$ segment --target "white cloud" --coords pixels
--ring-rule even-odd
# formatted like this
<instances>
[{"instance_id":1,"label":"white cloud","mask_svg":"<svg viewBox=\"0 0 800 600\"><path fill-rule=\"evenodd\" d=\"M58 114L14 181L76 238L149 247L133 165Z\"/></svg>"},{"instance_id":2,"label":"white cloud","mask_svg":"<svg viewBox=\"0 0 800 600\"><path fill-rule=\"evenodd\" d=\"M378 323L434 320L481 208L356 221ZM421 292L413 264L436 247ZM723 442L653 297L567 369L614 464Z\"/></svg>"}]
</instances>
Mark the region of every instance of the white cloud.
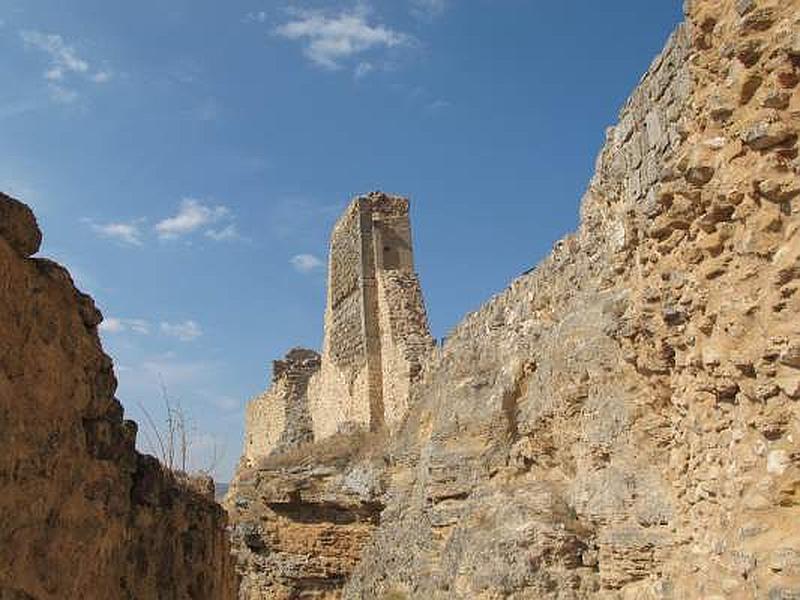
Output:
<instances>
[{"instance_id":1,"label":"white cloud","mask_svg":"<svg viewBox=\"0 0 800 600\"><path fill-rule=\"evenodd\" d=\"M229 224L220 229L210 229L205 232L206 236L216 241L225 241L242 239L235 224Z\"/></svg>"},{"instance_id":2,"label":"white cloud","mask_svg":"<svg viewBox=\"0 0 800 600\"><path fill-rule=\"evenodd\" d=\"M192 362L176 360L174 356L165 355L158 357L154 357L143 362L137 370L141 370L154 381L163 380L167 386L177 385L189 383L197 383L210 373L217 366L201 361Z\"/></svg>"},{"instance_id":3,"label":"white cloud","mask_svg":"<svg viewBox=\"0 0 800 600\"><path fill-rule=\"evenodd\" d=\"M148 335L150 332L150 325L147 321L140 319L127 319L126 323L131 330L136 333L143 335Z\"/></svg>"},{"instance_id":4,"label":"white cloud","mask_svg":"<svg viewBox=\"0 0 800 600\"><path fill-rule=\"evenodd\" d=\"M161 322L160 327L162 333L171 337L175 337L181 341L187 342L192 341L201 336L203 332L198 324L192 320L187 320L183 322L177 323Z\"/></svg>"},{"instance_id":5,"label":"white cloud","mask_svg":"<svg viewBox=\"0 0 800 600\"><path fill-rule=\"evenodd\" d=\"M64 104L70 104L76 101L79 96L78 92L73 89L57 84L49 84L48 88L50 92L50 97L56 102Z\"/></svg>"},{"instance_id":6,"label":"white cloud","mask_svg":"<svg viewBox=\"0 0 800 600\"><path fill-rule=\"evenodd\" d=\"M367 20L366 9L357 7L354 11L344 11L334 16L329 16L319 10L308 10L296 11L294 19L274 29L274 33L289 40L304 42L304 54L315 64L328 69L337 69L341 67L344 60L371 50L409 45L413 41L410 36L379 24L372 25Z\"/></svg>"},{"instance_id":7,"label":"white cloud","mask_svg":"<svg viewBox=\"0 0 800 600\"><path fill-rule=\"evenodd\" d=\"M430 21L439 16L445 11L447 4L447 0L411 0L411 11L412 15L419 19L426 21Z\"/></svg>"},{"instance_id":8,"label":"white cloud","mask_svg":"<svg viewBox=\"0 0 800 600\"><path fill-rule=\"evenodd\" d=\"M102 70L104 71L99 71L95 73L91 76L91 80L96 83L105 83L111 80L112 76L113 76L111 72L107 70Z\"/></svg>"},{"instance_id":9,"label":"white cloud","mask_svg":"<svg viewBox=\"0 0 800 600\"><path fill-rule=\"evenodd\" d=\"M67 73L85 73L89 71L89 63L78 56L74 48L66 44L61 36L57 34L47 34L32 30L26 30L19 33L26 45L36 48L46 53L50 59L50 66L44 75L47 80L62 80Z\"/></svg>"},{"instance_id":10,"label":"white cloud","mask_svg":"<svg viewBox=\"0 0 800 600\"><path fill-rule=\"evenodd\" d=\"M160 239L174 239L186 234L189 234L210 225L230 217L230 210L223 206L208 206L195 199L185 198L181 203L177 214L161 221L156 224L155 229Z\"/></svg>"},{"instance_id":11,"label":"white cloud","mask_svg":"<svg viewBox=\"0 0 800 600\"><path fill-rule=\"evenodd\" d=\"M301 254L291 257L290 262L297 272L306 274L321 268L325 266L323 262L320 258L310 254Z\"/></svg>"},{"instance_id":12,"label":"white cloud","mask_svg":"<svg viewBox=\"0 0 800 600\"><path fill-rule=\"evenodd\" d=\"M22 30L20 36L27 47L36 49L46 54L49 60L48 65L42 75L47 82L52 100L62 103L72 103L78 98L79 94L75 89L66 85L67 80L77 77L98 84L105 83L111 80L112 74L109 69L93 70L89 62L80 56L73 46L67 44L61 35L33 30Z\"/></svg>"},{"instance_id":13,"label":"white cloud","mask_svg":"<svg viewBox=\"0 0 800 600\"><path fill-rule=\"evenodd\" d=\"M99 327L100 331L111 334L117 334L129 331L141 335L149 335L151 326L149 322L143 319L133 319L112 317L108 317L103 320Z\"/></svg>"},{"instance_id":14,"label":"white cloud","mask_svg":"<svg viewBox=\"0 0 800 600\"><path fill-rule=\"evenodd\" d=\"M123 332L125 329L121 319L111 317L107 317L100 323L99 327L100 331L114 334Z\"/></svg>"},{"instance_id":15,"label":"white cloud","mask_svg":"<svg viewBox=\"0 0 800 600\"><path fill-rule=\"evenodd\" d=\"M141 232L139 225L139 221L129 222L108 223L102 224L96 223L87 218L82 220L88 223L93 231L102 237L115 240L121 243L136 246L142 246Z\"/></svg>"}]
</instances>

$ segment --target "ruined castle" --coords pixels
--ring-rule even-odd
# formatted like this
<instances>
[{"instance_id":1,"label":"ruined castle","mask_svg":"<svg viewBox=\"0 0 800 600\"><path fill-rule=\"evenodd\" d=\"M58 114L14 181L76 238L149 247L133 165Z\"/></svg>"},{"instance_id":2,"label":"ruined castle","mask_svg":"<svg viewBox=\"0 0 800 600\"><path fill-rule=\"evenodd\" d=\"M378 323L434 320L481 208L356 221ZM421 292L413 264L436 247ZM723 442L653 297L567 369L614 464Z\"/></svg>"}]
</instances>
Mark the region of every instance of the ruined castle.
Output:
<instances>
[{"instance_id":1,"label":"ruined castle","mask_svg":"<svg viewBox=\"0 0 800 600\"><path fill-rule=\"evenodd\" d=\"M322 356L311 350L296 348L273 364L272 383L268 390L253 400L247 407L244 458L245 463L308 442L327 438L336 433L394 427L406 413L412 381L418 377L422 360L435 345L429 331L419 279L414 269L408 199L377 192L354 198L334 227L330 241L327 301L324 325L324 344Z\"/></svg>"},{"instance_id":2,"label":"ruined castle","mask_svg":"<svg viewBox=\"0 0 800 600\"><path fill-rule=\"evenodd\" d=\"M298 452L239 469L231 489L229 507L244 598L549 599L800 599L800 152L800 0L686 0L686 20L675 31L621 109L618 123L608 129L581 206L579 228L556 244L550 256L468 316L448 335L447 343L431 352L408 245L403 203L380 197L357 199L333 233L324 352L317 370L314 355L292 354L277 372L276 393L301 389L286 375L313 371L305 389L307 439L324 439ZM349 423L392 433L334 446Z\"/></svg>"},{"instance_id":3,"label":"ruined castle","mask_svg":"<svg viewBox=\"0 0 800 600\"><path fill-rule=\"evenodd\" d=\"M62 267L37 255L42 236L30 209L0 193L0 600L127 599L291 600L296 598L441 600L460 599L739 600L800 598L800 44L800 0L686 0L686 16L609 128L581 206L580 223L541 263L465 318L437 348L429 334L412 252L407 200L376 193L354 199L336 225L331 240L323 354L296 348L274 364L272 386L249 406L244 456L221 511L206 486L169 472L135 450L136 424L124 419L111 362L97 337L102 315Z\"/></svg>"}]
</instances>

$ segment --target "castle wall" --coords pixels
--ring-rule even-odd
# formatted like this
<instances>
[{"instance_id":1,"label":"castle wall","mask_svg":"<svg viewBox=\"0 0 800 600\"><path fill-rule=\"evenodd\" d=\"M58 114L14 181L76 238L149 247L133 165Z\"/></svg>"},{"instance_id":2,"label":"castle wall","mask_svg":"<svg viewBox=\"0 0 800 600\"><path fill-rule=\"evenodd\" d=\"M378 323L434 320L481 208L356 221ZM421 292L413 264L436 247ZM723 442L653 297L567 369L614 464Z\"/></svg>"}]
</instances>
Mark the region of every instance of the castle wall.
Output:
<instances>
[{"instance_id":1,"label":"castle wall","mask_svg":"<svg viewBox=\"0 0 800 600\"><path fill-rule=\"evenodd\" d=\"M376 192L354 199L334 226L330 242L327 301L324 324L325 330L322 356L312 369L303 371L300 384L285 379L294 371L292 353L276 364L280 371L269 390L253 400L247 408L244 456L245 464L252 464L256 459L307 441L324 439L337 433L396 426L406 413L412 383L418 376L422 360L435 345L429 333L421 289L414 265L408 199Z\"/></svg>"},{"instance_id":2,"label":"castle wall","mask_svg":"<svg viewBox=\"0 0 800 600\"><path fill-rule=\"evenodd\" d=\"M274 383L271 387L251 400L246 407L245 420L245 434L243 454L242 458L245 464L251 465L260 457L267 456L277 445L281 435L286 426L286 405L285 390L277 389Z\"/></svg>"},{"instance_id":3,"label":"castle wall","mask_svg":"<svg viewBox=\"0 0 800 600\"><path fill-rule=\"evenodd\" d=\"M280 452L314 439L307 393L308 384L311 377L320 370L320 356L315 351L299 348L295 348L288 352L285 359L273 362L272 383L268 390L255 398L249 403L246 410L245 439L243 455L244 465L252 465L260 457L266 456L273 452Z\"/></svg>"}]
</instances>

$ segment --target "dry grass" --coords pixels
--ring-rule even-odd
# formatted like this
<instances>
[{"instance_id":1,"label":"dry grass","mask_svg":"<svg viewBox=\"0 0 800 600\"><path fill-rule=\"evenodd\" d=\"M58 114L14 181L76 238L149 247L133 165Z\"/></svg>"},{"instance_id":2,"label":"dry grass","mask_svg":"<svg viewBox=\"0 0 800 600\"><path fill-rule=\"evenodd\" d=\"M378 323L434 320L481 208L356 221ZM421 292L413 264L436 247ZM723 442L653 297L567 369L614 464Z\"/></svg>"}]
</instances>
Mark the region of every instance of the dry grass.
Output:
<instances>
[{"instance_id":1,"label":"dry grass","mask_svg":"<svg viewBox=\"0 0 800 600\"><path fill-rule=\"evenodd\" d=\"M387 436L387 432L372 432L361 431L350 433L339 433L320 441L304 444L280 454L276 454L263 458L258 464L259 469L274 469L298 466L308 466L314 464L337 465L361 459L375 458L383 453Z\"/></svg>"}]
</instances>

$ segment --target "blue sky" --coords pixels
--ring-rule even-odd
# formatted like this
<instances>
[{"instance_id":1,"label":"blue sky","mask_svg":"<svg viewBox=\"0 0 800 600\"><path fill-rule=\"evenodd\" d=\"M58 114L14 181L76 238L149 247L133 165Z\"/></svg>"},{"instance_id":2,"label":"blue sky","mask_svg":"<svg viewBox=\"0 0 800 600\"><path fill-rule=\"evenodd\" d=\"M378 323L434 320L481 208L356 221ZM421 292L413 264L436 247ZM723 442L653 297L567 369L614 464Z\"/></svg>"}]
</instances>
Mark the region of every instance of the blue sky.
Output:
<instances>
[{"instance_id":1,"label":"blue sky","mask_svg":"<svg viewBox=\"0 0 800 600\"><path fill-rule=\"evenodd\" d=\"M639 0L539 2L532 0L257 1L165 0L122 3L99 0L0 0L0 138L0 188L32 205L46 234L42 253L68 265L80 287L93 295L107 319L101 337L117 365L120 397L130 416L142 422L139 403L160 414L159 380L183 403L195 426L195 466L206 466L213 444L225 450L216 476L227 480L240 453L244 402L267 385L271 361L295 345L321 346L327 235L351 195L378 189L411 197L416 257L434 335L441 337L463 317L547 254L555 241L576 226L579 200L589 180L605 129L681 17L680 2Z\"/></svg>"}]
</instances>

